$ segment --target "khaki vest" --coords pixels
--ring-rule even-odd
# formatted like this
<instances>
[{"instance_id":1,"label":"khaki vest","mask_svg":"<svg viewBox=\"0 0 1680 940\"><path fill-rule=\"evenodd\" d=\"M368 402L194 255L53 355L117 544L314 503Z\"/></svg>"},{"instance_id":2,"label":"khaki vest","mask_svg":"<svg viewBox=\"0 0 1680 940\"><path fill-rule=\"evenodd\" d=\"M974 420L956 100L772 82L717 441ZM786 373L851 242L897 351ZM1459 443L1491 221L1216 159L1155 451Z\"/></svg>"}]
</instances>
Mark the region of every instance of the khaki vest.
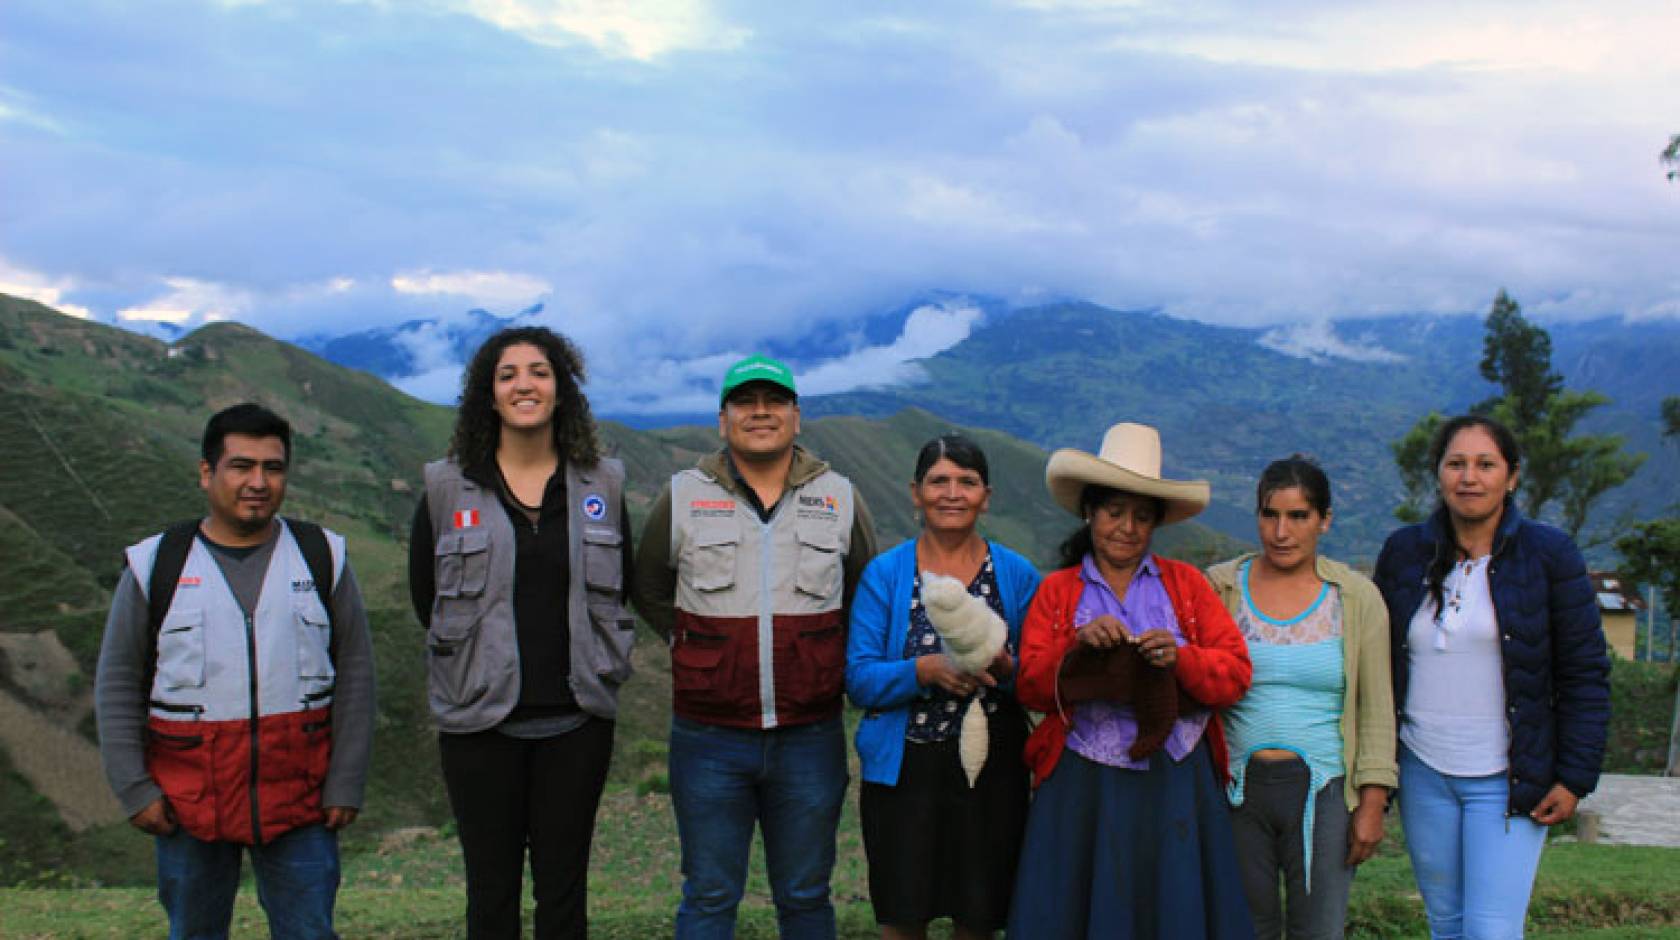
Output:
<instances>
[{"instance_id":1,"label":"khaki vest","mask_svg":"<svg viewBox=\"0 0 1680 940\"><path fill-rule=\"evenodd\" d=\"M849 550L855 503L851 482L829 470L785 492L768 522L761 521L753 507L700 468L692 468L674 475L671 486L672 514L671 565L679 572L675 593L676 621L672 645L674 711L683 717L712 724L763 729L814 722L838 713L844 674L845 642L843 618L844 560Z\"/></svg>"},{"instance_id":2,"label":"khaki vest","mask_svg":"<svg viewBox=\"0 0 1680 940\"><path fill-rule=\"evenodd\" d=\"M466 478L452 460L440 460L425 465L428 504L434 533L435 596L428 632L428 699L436 726L443 732L468 733L489 729L504 719L519 701L520 675L513 602L516 534L497 493ZM635 622L620 600L623 588L621 506L624 473L621 461L604 457L596 467L580 468L565 463L569 570L568 616L571 670L568 683L582 711L609 720L616 716L618 688L630 675Z\"/></svg>"}]
</instances>

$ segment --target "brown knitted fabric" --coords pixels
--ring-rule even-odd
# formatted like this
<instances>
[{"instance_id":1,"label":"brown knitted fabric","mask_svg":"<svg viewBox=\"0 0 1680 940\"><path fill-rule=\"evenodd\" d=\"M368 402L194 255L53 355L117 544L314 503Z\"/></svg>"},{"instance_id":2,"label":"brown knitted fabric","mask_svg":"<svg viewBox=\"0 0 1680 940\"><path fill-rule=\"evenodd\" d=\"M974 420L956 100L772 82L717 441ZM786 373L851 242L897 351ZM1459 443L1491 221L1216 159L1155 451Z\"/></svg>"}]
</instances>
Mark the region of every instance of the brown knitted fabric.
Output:
<instances>
[{"instance_id":1,"label":"brown knitted fabric","mask_svg":"<svg viewBox=\"0 0 1680 940\"><path fill-rule=\"evenodd\" d=\"M1172 670L1151 666L1138 646L1126 644L1102 651L1077 642L1065 655L1058 669L1058 700L1064 711L1084 702L1101 701L1132 706L1138 725L1138 737L1128 752L1133 760L1142 760L1163 746L1178 715L1200 708L1199 704L1185 694L1176 681Z\"/></svg>"}]
</instances>

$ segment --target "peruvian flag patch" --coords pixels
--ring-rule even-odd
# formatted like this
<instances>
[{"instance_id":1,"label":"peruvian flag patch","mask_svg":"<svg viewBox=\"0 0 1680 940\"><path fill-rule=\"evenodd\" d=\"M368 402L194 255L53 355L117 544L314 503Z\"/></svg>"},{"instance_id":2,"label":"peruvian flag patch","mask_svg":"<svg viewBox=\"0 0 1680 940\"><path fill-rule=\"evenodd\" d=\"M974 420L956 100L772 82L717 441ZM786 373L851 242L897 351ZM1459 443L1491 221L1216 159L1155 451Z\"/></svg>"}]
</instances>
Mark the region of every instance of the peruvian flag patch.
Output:
<instances>
[{"instance_id":1,"label":"peruvian flag patch","mask_svg":"<svg viewBox=\"0 0 1680 940\"><path fill-rule=\"evenodd\" d=\"M479 512L475 509L457 510L454 514L454 528L461 529L475 527L480 524Z\"/></svg>"}]
</instances>

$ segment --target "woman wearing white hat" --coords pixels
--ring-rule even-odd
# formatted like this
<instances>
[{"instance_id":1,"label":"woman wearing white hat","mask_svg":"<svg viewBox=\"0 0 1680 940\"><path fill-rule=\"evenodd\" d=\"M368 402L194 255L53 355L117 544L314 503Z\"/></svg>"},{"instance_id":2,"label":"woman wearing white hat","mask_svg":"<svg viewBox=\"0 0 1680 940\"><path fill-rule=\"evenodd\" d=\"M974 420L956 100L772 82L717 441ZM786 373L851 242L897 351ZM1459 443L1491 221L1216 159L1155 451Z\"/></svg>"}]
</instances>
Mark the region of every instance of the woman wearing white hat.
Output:
<instances>
[{"instance_id":1,"label":"woman wearing white hat","mask_svg":"<svg viewBox=\"0 0 1680 940\"><path fill-rule=\"evenodd\" d=\"M1052 498L1085 523L1062 545L1063 568L1044 578L1023 626L1017 697L1025 706L1048 714L1029 740L1025 755L1039 790L1030 811L1010 919L1010 936L1040 938L1250 938L1253 931L1236 861L1226 796L1226 749L1218 711L1234 704L1249 686L1251 668L1245 643L1219 598L1196 567L1153 555L1149 544L1156 528L1192 517L1206 507L1210 489L1205 481L1173 481L1162 476L1159 434L1151 427L1123 422L1108 429L1098 455L1065 448L1052 455L1046 473Z\"/></svg>"}]
</instances>

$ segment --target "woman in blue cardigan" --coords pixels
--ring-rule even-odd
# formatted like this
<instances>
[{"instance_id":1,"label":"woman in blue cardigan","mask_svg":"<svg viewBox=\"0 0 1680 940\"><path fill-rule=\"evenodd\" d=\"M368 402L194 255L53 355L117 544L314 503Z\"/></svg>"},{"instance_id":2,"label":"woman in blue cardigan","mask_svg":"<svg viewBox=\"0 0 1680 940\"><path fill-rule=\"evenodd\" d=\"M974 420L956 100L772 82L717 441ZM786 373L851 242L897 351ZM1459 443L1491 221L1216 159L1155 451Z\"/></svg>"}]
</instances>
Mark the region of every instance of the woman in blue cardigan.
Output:
<instances>
[{"instance_id":1,"label":"woman in blue cardigan","mask_svg":"<svg viewBox=\"0 0 1680 940\"><path fill-rule=\"evenodd\" d=\"M961 435L949 434L929 441L919 454L909 494L923 522L920 536L876 557L867 568L852 602L846 676L848 696L865 712L855 739L862 765L861 818L873 908L886 940L925 937L930 920L950 916L957 939L984 938L1005 927L1028 801L1029 777L1021 755L1027 732L1025 714L1010 691L1021 624L1040 579L1036 569L1019 554L979 536L976 526L990 499L988 464L979 446ZM1008 642L987 670L977 676L958 669L947 656L919 601L922 571L958 578L1008 623ZM986 710L990 753L972 787L959 760L959 729L968 708Z\"/></svg>"},{"instance_id":2,"label":"woman in blue cardigan","mask_svg":"<svg viewBox=\"0 0 1680 940\"><path fill-rule=\"evenodd\" d=\"M1374 578L1390 610L1394 699L1399 708L1399 799L1408 848L1434 938L1516 938L1520 935L1547 828L1573 817L1577 802L1597 785L1609 717L1608 661L1595 597L1581 554L1563 531L1522 517L1513 500L1521 470L1517 443L1507 428L1483 416L1461 416L1445 423L1430 449L1442 503L1429 520L1391 534L1379 556Z\"/></svg>"}]
</instances>

